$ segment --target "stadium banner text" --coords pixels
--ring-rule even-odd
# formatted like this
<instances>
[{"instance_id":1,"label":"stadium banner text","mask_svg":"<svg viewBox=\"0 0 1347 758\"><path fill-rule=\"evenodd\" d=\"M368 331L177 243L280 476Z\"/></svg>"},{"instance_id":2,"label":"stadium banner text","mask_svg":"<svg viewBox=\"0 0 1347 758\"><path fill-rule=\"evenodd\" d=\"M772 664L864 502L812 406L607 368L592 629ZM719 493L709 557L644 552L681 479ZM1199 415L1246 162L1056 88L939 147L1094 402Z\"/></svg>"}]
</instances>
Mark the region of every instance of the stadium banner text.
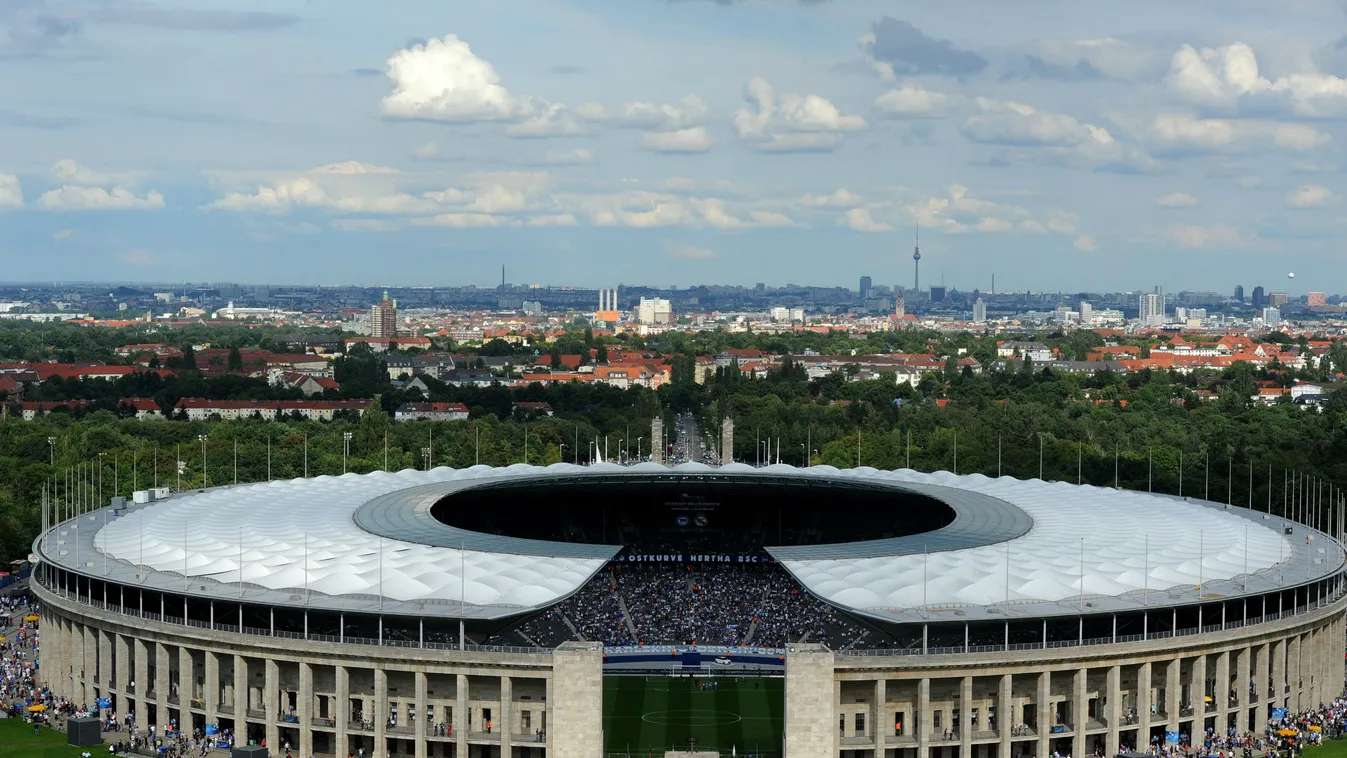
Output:
<instances>
[{"instance_id":1,"label":"stadium banner text","mask_svg":"<svg viewBox=\"0 0 1347 758\"><path fill-rule=\"evenodd\" d=\"M730 564L773 563L772 558L766 554L752 553L632 553L617 556L613 559L613 563L715 563Z\"/></svg>"}]
</instances>

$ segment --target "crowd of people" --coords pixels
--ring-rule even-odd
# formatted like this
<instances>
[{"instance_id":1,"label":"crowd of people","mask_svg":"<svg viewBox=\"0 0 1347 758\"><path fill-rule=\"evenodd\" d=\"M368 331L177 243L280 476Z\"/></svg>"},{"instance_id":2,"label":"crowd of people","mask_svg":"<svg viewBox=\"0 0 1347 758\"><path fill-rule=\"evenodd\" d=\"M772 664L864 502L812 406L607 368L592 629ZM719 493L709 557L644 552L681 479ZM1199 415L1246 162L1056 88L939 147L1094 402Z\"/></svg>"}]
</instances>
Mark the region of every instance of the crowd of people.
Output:
<instances>
[{"instance_id":1,"label":"crowd of people","mask_svg":"<svg viewBox=\"0 0 1347 758\"><path fill-rule=\"evenodd\" d=\"M647 563L620 565L606 569L561 604L527 621L519 630L528 638L549 647L577 637L611 646L650 645L679 645L748 646L778 648L795 641L821 642L839 650L863 645L870 632L802 589L785 570L774 564L727 564Z\"/></svg>"}]
</instances>

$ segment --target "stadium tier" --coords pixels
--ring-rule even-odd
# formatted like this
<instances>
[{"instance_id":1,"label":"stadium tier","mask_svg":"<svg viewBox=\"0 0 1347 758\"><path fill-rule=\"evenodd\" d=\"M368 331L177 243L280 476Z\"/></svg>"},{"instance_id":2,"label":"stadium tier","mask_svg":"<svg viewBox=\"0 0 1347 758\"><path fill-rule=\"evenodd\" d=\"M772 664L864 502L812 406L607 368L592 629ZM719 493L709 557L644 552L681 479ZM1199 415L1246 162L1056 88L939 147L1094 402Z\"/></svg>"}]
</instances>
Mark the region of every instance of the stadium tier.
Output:
<instances>
[{"instance_id":1,"label":"stadium tier","mask_svg":"<svg viewBox=\"0 0 1347 758\"><path fill-rule=\"evenodd\" d=\"M44 606L42 674L54 691L86 703L102 697L143 724L216 725L270 745L293 744L301 753L521 758L697 750L796 758L850 754L866 758L1005 758L1145 746L1157 735L1250 729L1276 708L1296 708L1337 694L1343 680L1343 510L1305 508L1312 526L1254 510L1172 496L1039 481L865 469L562 464L365 474L223 487L93 510L53 526L37 539L34 591Z\"/></svg>"}]
</instances>

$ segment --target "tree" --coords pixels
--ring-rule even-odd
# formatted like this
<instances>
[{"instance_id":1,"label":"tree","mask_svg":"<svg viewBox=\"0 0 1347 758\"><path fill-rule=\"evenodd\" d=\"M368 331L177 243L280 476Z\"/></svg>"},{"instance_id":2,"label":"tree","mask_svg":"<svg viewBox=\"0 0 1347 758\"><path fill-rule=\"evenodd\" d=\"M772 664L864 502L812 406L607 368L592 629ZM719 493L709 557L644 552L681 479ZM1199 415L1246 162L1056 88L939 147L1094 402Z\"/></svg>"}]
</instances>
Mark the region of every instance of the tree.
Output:
<instances>
[{"instance_id":1,"label":"tree","mask_svg":"<svg viewBox=\"0 0 1347 758\"><path fill-rule=\"evenodd\" d=\"M184 370L194 370L198 369L195 352L193 347L190 343L183 346L182 351L181 365Z\"/></svg>"},{"instance_id":2,"label":"tree","mask_svg":"<svg viewBox=\"0 0 1347 758\"><path fill-rule=\"evenodd\" d=\"M597 363L606 364L609 359L608 352L606 344L600 344L597 349L596 360Z\"/></svg>"},{"instance_id":3,"label":"tree","mask_svg":"<svg viewBox=\"0 0 1347 758\"><path fill-rule=\"evenodd\" d=\"M243 370L243 360L240 351L238 347L234 347L229 350L227 361L227 369L232 372L239 372Z\"/></svg>"}]
</instances>

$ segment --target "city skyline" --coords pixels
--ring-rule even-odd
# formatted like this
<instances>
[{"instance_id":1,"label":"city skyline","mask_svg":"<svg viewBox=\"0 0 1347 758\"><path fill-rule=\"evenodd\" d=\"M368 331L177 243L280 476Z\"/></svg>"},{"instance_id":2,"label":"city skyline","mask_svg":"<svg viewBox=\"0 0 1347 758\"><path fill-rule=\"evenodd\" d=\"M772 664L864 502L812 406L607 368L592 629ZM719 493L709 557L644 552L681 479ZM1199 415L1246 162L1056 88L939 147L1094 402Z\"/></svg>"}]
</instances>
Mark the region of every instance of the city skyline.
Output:
<instances>
[{"instance_id":1,"label":"city skyline","mask_svg":"<svg viewBox=\"0 0 1347 758\"><path fill-rule=\"evenodd\" d=\"M1025 9L972 0L955 7L898 8L882 2L518 2L490 4L407 2L395 15L352 4L140 5L116 10L96 2L25 0L0 10L0 56L16 74L1 82L0 137L12 148L0 161L0 212L10 280L231 281L450 286L493 283L501 263L539 285L602 287L634 279L660 286L723 283L854 287L861 274L884 286L911 285L914 232L921 226L922 282L985 292L995 271L998 291L1067 291L1150 287L1231 291L1236 284L1301 294L1347 274L1340 256L1339 146L1347 136L1347 62L1334 31L1347 16L1337 1L1309 0L1278 8L1252 0L1080 8L1054 0Z\"/></svg>"}]
</instances>

